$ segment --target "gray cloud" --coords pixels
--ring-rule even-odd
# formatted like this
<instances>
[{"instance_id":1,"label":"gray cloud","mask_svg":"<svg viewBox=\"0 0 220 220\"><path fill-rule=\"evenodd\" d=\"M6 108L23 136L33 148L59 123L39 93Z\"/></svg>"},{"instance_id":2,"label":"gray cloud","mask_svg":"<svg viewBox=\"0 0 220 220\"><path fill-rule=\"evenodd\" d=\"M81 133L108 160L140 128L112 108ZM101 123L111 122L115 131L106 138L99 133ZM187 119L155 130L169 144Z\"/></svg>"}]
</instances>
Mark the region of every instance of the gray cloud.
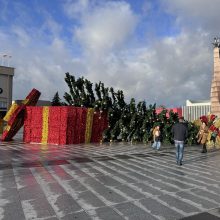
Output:
<instances>
[{"instance_id":1,"label":"gray cloud","mask_svg":"<svg viewBox=\"0 0 220 220\"><path fill-rule=\"evenodd\" d=\"M218 0L206 1L208 0L174 0L176 1L170 0L160 0L163 5L162 7L168 12L174 14L176 17L176 21L178 25L182 25L183 28L188 28L192 30L192 31L201 29L205 32L211 32L217 34L219 34L219 30L220 26L219 22L220 16L219 9L220 5L220 1Z\"/></svg>"},{"instance_id":2,"label":"gray cloud","mask_svg":"<svg viewBox=\"0 0 220 220\"><path fill-rule=\"evenodd\" d=\"M191 45L191 40L197 40L196 36L189 34L173 38L168 38L153 44L151 48L132 49L116 55L111 55L98 63L101 65L90 66L91 73L87 75L93 79L98 80L100 79L109 85L114 85L116 88L124 90L127 97L134 97L138 100L142 100L144 99L149 103L155 102L167 106L179 106L183 104L186 99L207 99L209 95L212 65L211 64L212 58L205 41L201 41L197 44Z\"/></svg>"},{"instance_id":3,"label":"gray cloud","mask_svg":"<svg viewBox=\"0 0 220 220\"><path fill-rule=\"evenodd\" d=\"M210 35L199 28L192 32L189 28L185 28L182 23L182 31L176 37L166 37L158 39L152 39L150 47L142 48L138 46L137 47L125 48L120 44L114 47L114 42L123 42L127 39L122 35L127 32L123 29L126 24L134 24L133 29L126 29L132 32L135 28L135 15L124 1L117 6L118 11L123 22L120 21L115 14L108 5L103 6L96 9L86 17L82 18L82 26L78 28L80 34L77 36L84 50L84 53L90 55L84 57L88 68L87 77L94 81L102 80L109 86L113 86L119 89L123 89L128 98L134 97L140 100L144 99L149 102L156 102L168 106L183 105L186 99L208 99L209 95L211 75L212 75L212 54L210 42ZM122 28L123 34L119 33L115 27L114 22L118 24L118 29ZM124 15L119 6L127 9ZM104 21L99 21L102 16ZM123 40L116 41L121 38Z\"/></svg>"},{"instance_id":4,"label":"gray cloud","mask_svg":"<svg viewBox=\"0 0 220 220\"><path fill-rule=\"evenodd\" d=\"M61 96L67 88L64 81L64 72L80 75L84 75L93 82L102 81L108 86L124 90L127 99L134 97L138 100L146 100L148 104L155 102L169 107L183 105L186 99L209 99L210 85L213 68L212 51L211 41L216 32L218 23L213 19L218 16L216 9L209 8L214 13L205 11L205 7L210 7L204 0L196 9L198 1L160 0L164 10L176 16L174 24L179 26L180 33L175 36L146 39L150 44L137 43L133 45L133 38L135 38L135 31L139 21L139 17L126 1L101 1L96 6L95 1L67 1L64 7L67 16L72 20L78 18L78 23L72 26L73 40L72 44L59 36L63 27L53 19L48 12L45 17L45 21L39 29L33 27L31 30L21 25L6 30L2 28L0 32L1 51L10 53L13 57L13 64L16 68L16 74L14 80L14 99L21 99L34 87L42 91L42 99L51 99L55 92L59 91ZM80 44L80 54L72 50L75 43ZM47 36L43 30L47 29L51 35ZM201 16L206 12L206 20ZM146 6L146 11L153 9ZM217 7L218 2L214 0Z\"/></svg>"},{"instance_id":5,"label":"gray cloud","mask_svg":"<svg viewBox=\"0 0 220 220\"><path fill-rule=\"evenodd\" d=\"M63 7L67 15L72 18L78 18L78 17L83 15L88 12L89 7L91 7L91 1L87 0L74 0L76 1L67 0L64 5Z\"/></svg>"},{"instance_id":6,"label":"gray cloud","mask_svg":"<svg viewBox=\"0 0 220 220\"><path fill-rule=\"evenodd\" d=\"M133 33L137 23L137 17L132 11L128 3L117 1L119 2L107 2L106 4L102 4L98 6L94 9L85 14L81 17L81 21L82 25L76 28L74 32L75 37L81 45L84 50L85 54L95 56L100 57L105 55L113 50L119 49L121 45L123 45L129 36Z\"/></svg>"}]
</instances>

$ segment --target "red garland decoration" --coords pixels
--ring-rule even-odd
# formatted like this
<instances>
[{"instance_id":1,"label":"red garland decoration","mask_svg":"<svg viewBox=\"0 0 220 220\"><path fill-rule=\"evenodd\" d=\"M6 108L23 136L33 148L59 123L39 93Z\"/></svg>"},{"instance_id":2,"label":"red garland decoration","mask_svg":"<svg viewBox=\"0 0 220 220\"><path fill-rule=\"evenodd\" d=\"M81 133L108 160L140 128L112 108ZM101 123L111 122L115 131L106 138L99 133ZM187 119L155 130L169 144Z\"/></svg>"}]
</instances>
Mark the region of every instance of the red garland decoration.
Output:
<instances>
[{"instance_id":1,"label":"red garland decoration","mask_svg":"<svg viewBox=\"0 0 220 220\"><path fill-rule=\"evenodd\" d=\"M208 121L208 117L204 115L200 117L201 122L205 122L209 127L209 131L213 133L217 133L217 134L220 138L220 132L218 128L217 129L213 123L217 116L212 114L212 115L209 116L210 121L209 119Z\"/></svg>"},{"instance_id":2,"label":"red garland decoration","mask_svg":"<svg viewBox=\"0 0 220 220\"><path fill-rule=\"evenodd\" d=\"M43 107L26 107L24 122L24 129L23 138L24 142L30 143L28 142L40 143L42 138L42 117Z\"/></svg>"},{"instance_id":3,"label":"red garland decoration","mask_svg":"<svg viewBox=\"0 0 220 220\"><path fill-rule=\"evenodd\" d=\"M53 106L55 107L50 108L52 107L49 108L48 125L48 137L47 142L53 144L59 144L60 140L60 136L63 135L62 133L61 135L60 127L63 126L63 122L61 120L61 111L60 107ZM63 117L63 119L66 119L68 117ZM64 138L65 138L65 134L64 133ZM65 113L65 110L64 111Z\"/></svg>"},{"instance_id":4,"label":"red garland decoration","mask_svg":"<svg viewBox=\"0 0 220 220\"><path fill-rule=\"evenodd\" d=\"M86 125L87 109L88 108L81 108L80 111L80 130L79 135L80 133L79 137L80 135L79 139L79 143L84 143L85 141L85 137Z\"/></svg>"},{"instance_id":5,"label":"red garland decoration","mask_svg":"<svg viewBox=\"0 0 220 220\"><path fill-rule=\"evenodd\" d=\"M212 124L209 128L209 130L211 130L213 132L217 130L217 128L213 125Z\"/></svg>"},{"instance_id":6,"label":"red garland decoration","mask_svg":"<svg viewBox=\"0 0 220 220\"><path fill-rule=\"evenodd\" d=\"M210 120L213 121L215 120L216 116L212 114L211 116L210 114Z\"/></svg>"},{"instance_id":7,"label":"red garland decoration","mask_svg":"<svg viewBox=\"0 0 220 220\"><path fill-rule=\"evenodd\" d=\"M205 117L204 115L200 117L200 119L201 121L206 123L207 124L208 123L208 119L206 115Z\"/></svg>"},{"instance_id":8,"label":"red garland decoration","mask_svg":"<svg viewBox=\"0 0 220 220\"><path fill-rule=\"evenodd\" d=\"M73 144L75 141L75 133L74 133L76 129L76 125L77 113L77 109L75 108L71 108L70 106L69 110L69 114L68 118L67 123L68 130L66 131L67 133L67 139L66 143L69 144ZM62 142L63 144L62 138L61 136L60 142Z\"/></svg>"},{"instance_id":9,"label":"red garland decoration","mask_svg":"<svg viewBox=\"0 0 220 220\"><path fill-rule=\"evenodd\" d=\"M2 135L2 141L8 141L12 140L12 139L24 124L25 112L25 110L26 106L31 105L35 105L37 102L39 98L41 93L37 90L36 89L32 89L32 90L28 95L24 101L15 111L12 115L7 124L7 126Z\"/></svg>"}]
</instances>

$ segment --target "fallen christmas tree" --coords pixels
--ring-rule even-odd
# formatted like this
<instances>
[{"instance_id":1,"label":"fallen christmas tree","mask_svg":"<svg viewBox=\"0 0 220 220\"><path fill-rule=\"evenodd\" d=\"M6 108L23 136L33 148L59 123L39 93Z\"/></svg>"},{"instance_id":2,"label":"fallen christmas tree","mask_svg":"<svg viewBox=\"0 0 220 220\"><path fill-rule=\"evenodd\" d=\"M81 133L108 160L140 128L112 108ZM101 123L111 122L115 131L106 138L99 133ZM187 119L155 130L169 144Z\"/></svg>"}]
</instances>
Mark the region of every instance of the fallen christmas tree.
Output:
<instances>
[{"instance_id":1,"label":"fallen christmas tree","mask_svg":"<svg viewBox=\"0 0 220 220\"><path fill-rule=\"evenodd\" d=\"M163 108L159 114L156 114L156 104L147 106L145 101L143 101L136 103L133 97L128 104L125 101L123 91L121 90L116 91L112 88L105 87L103 82L96 83L93 89L93 83L83 77L76 78L68 73L66 73L65 81L69 88L69 93L65 92L64 96L65 102L61 102L59 96L58 91L55 95L52 103L56 106L66 105L78 107L94 108L94 114L98 112L102 114L107 112L108 116L108 128L103 132L102 141L121 141L142 142L147 143L152 141L152 128L157 125L161 125L162 141L165 143L173 143L171 129L174 123L178 121L178 114ZM196 143L196 136L198 128L194 123L186 122L188 127L189 133L187 141L189 145Z\"/></svg>"}]
</instances>

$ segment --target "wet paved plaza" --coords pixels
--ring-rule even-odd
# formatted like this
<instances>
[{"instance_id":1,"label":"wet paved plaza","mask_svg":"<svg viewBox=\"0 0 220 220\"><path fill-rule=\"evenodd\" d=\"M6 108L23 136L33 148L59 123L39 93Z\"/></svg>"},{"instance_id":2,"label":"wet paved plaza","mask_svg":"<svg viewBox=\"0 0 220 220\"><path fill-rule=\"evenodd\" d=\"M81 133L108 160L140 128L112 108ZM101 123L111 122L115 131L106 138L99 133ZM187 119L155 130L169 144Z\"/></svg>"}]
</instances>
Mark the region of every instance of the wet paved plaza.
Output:
<instances>
[{"instance_id":1,"label":"wet paved plaza","mask_svg":"<svg viewBox=\"0 0 220 220\"><path fill-rule=\"evenodd\" d=\"M126 219L137 220L192 219L220 219L220 213L218 207L220 207L220 150L213 150L205 155L200 153L200 146L185 147L184 163L182 167L175 164L175 151L174 146L163 147L161 151L156 152L149 146L139 144L134 146L126 143L95 145L71 145L67 146L27 144L17 141L9 143L0 143L0 219L74 219L85 220L89 219L120 220Z\"/></svg>"}]
</instances>

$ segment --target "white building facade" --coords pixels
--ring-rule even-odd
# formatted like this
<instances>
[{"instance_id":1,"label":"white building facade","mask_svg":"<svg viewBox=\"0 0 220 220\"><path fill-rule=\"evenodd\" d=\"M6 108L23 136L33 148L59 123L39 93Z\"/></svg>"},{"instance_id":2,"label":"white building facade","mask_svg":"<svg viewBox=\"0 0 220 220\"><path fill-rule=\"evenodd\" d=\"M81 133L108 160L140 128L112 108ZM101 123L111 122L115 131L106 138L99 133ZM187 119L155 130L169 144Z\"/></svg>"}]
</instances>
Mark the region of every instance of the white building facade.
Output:
<instances>
[{"instance_id":1,"label":"white building facade","mask_svg":"<svg viewBox=\"0 0 220 220\"><path fill-rule=\"evenodd\" d=\"M210 114L211 110L211 104L210 100L186 100L186 106L183 106L182 109L182 113L184 118L188 121L193 121L197 119L203 115L207 115Z\"/></svg>"},{"instance_id":2,"label":"white building facade","mask_svg":"<svg viewBox=\"0 0 220 220\"><path fill-rule=\"evenodd\" d=\"M3 117L4 115L7 111L11 105L12 103L12 96L13 84L14 68L10 67L0 66L0 117Z\"/></svg>"}]
</instances>

